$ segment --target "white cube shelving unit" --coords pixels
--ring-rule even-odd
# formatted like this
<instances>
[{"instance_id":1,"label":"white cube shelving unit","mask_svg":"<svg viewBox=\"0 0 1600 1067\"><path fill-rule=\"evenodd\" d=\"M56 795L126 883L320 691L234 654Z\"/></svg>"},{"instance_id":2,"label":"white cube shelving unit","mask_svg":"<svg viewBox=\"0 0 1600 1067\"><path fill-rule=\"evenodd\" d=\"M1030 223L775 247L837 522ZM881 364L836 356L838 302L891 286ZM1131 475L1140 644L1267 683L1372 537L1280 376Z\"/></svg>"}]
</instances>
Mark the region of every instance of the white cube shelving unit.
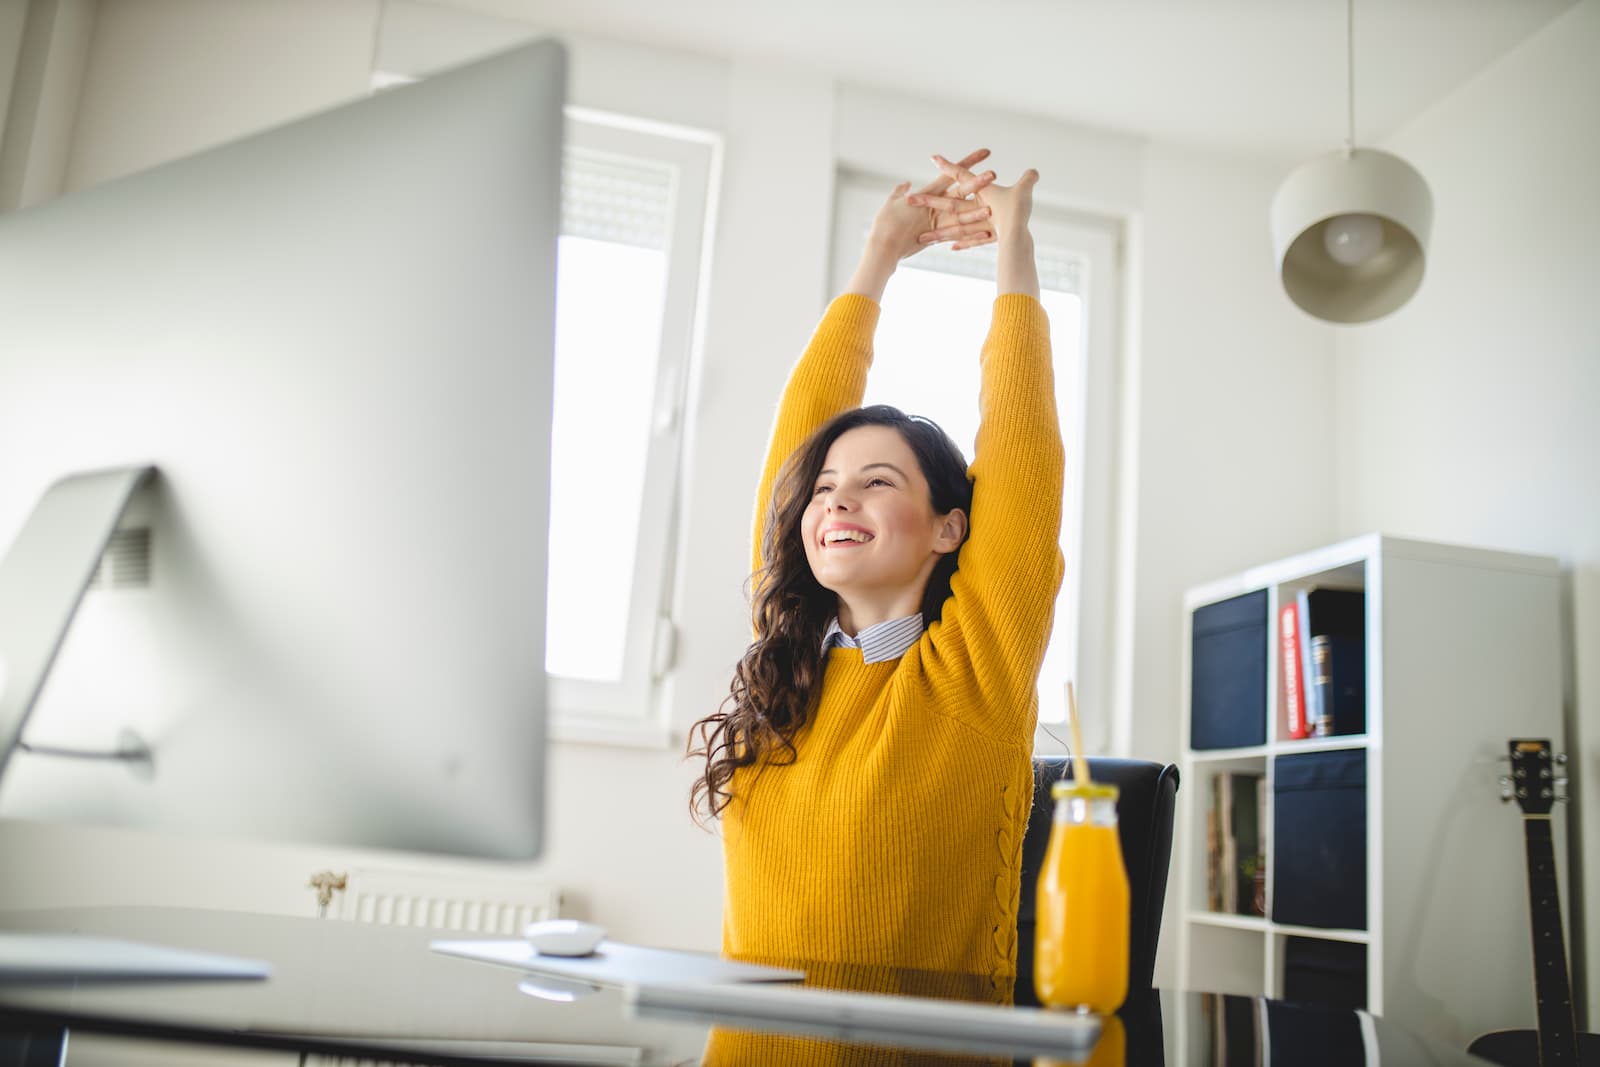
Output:
<instances>
[{"instance_id":1,"label":"white cube shelving unit","mask_svg":"<svg viewBox=\"0 0 1600 1067\"><path fill-rule=\"evenodd\" d=\"M1510 737L1548 737L1562 750L1563 689L1559 567L1555 559L1423 542L1370 534L1192 588L1185 596L1181 724L1182 780L1179 802L1178 969L1184 988L1282 997L1285 940L1293 935L1366 945L1368 1010L1460 1047L1484 1030L1535 1025L1529 918L1521 823L1517 808L1501 804L1497 783ZM1331 749L1359 749L1366 753L1367 928L1360 931L1274 923L1274 765L1281 756ZM1364 589L1366 596L1366 733L1290 740L1279 680L1278 608L1314 585ZM1196 608L1262 589L1268 593L1266 706L1240 710L1264 718L1266 743L1240 749L1198 750L1190 748L1191 625ZM1211 776L1228 770L1266 774L1267 918L1213 912L1207 908L1206 820ZM1572 887L1557 825L1564 903Z\"/></svg>"}]
</instances>

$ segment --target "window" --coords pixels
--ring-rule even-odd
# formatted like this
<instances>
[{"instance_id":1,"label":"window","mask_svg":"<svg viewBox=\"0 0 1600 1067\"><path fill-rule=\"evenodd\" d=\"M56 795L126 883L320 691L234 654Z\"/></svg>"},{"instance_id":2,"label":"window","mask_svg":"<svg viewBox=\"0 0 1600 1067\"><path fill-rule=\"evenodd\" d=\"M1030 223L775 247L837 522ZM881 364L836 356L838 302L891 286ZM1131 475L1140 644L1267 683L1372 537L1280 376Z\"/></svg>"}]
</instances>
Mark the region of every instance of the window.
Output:
<instances>
[{"instance_id":1,"label":"window","mask_svg":"<svg viewBox=\"0 0 1600 1067\"><path fill-rule=\"evenodd\" d=\"M569 108L559 248L547 651L553 736L570 739L651 740L666 736L650 714L653 683L669 664L671 630L665 620L673 509L681 447L684 394L691 348L715 141L706 135Z\"/></svg>"},{"instance_id":2,"label":"window","mask_svg":"<svg viewBox=\"0 0 1600 1067\"><path fill-rule=\"evenodd\" d=\"M550 732L554 739L665 745L670 733L654 712L655 683L672 665L674 635L668 612L674 509L682 447L682 420L719 140L706 132L569 105L566 110L559 248L546 637ZM408 75L378 71L370 84L376 92L415 80Z\"/></svg>"},{"instance_id":3,"label":"window","mask_svg":"<svg viewBox=\"0 0 1600 1067\"><path fill-rule=\"evenodd\" d=\"M1051 639L1039 681L1041 720L1056 723L1066 718L1065 682L1073 678L1082 703L1089 696L1110 708L1109 634L1111 513L1112 354L1116 308L1116 228L1109 222L1066 214L1036 204L1032 225L1041 283L1041 301L1050 317L1058 407L1067 457L1061 545L1066 566ZM944 246L923 251L898 269L885 296L865 403L888 403L939 422L971 460L978 419L979 351L989 326L997 253L993 245L958 253ZM873 218L895 180L843 173L840 179L835 232L835 292L848 280Z\"/></svg>"}]
</instances>

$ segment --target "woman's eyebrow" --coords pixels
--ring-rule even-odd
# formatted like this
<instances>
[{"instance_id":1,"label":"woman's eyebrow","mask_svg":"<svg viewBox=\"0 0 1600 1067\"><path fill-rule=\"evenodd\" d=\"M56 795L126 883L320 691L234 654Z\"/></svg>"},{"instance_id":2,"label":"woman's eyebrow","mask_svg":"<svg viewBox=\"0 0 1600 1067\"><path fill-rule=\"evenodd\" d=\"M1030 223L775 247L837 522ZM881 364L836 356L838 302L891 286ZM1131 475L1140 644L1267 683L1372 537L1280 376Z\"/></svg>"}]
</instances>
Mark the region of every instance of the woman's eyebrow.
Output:
<instances>
[{"instance_id":1,"label":"woman's eyebrow","mask_svg":"<svg viewBox=\"0 0 1600 1067\"><path fill-rule=\"evenodd\" d=\"M864 472L878 468L886 468L894 472L902 478L907 478L906 474L894 464L887 462L876 462L865 465L860 469ZM819 478L824 475L837 476L838 472L830 467L817 472Z\"/></svg>"}]
</instances>

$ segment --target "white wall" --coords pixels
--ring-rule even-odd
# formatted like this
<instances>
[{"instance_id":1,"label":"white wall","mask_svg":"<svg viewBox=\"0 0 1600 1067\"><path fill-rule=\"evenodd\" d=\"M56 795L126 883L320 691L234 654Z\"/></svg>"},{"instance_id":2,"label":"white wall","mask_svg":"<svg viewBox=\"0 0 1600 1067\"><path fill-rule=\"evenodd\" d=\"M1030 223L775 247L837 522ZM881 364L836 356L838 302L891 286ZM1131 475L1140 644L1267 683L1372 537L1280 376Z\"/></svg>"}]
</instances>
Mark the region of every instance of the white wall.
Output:
<instances>
[{"instance_id":1,"label":"white wall","mask_svg":"<svg viewBox=\"0 0 1600 1067\"><path fill-rule=\"evenodd\" d=\"M1392 533L1557 556L1570 570L1575 642L1575 693L1566 746L1584 776L1588 816L1583 831L1590 883L1600 872L1600 819L1593 806L1600 786L1600 337L1600 192L1600 1L1584 0L1410 125L1388 145L1424 173L1435 195L1436 223L1427 276L1412 304L1382 323L1337 334L1337 356L1338 526L1342 535L1380 528ZM1587 955L1591 977L1600 958L1600 913L1588 915ZM1525 903L1517 901L1498 920L1525 924ZM1590 1029L1600 1014L1600 988L1589 992ZM1521 856L1484 856L1484 863L1521 863Z\"/></svg>"},{"instance_id":2,"label":"white wall","mask_svg":"<svg viewBox=\"0 0 1600 1067\"><path fill-rule=\"evenodd\" d=\"M827 296L833 173L839 164L888 173L920 174L928 151L954 152L985 141L1005 167L1038 166L1045 176L1040 199L1104 214L1126 227L1129 280L1119 402L1128 416L1118 452L1117 608L1097 624L1116 631L1117 694L1132 755L1176 760L1180 592L1190 584L1332 539L1336 522L1328 482L1305 473L1332 469L1332 333L1291 310L1275 290L1264 209L1278 174L1255 165L1130 137L834 83L818 73L574 38L572 99L581 104L714 130L726 140L704 345L691 400L695 428L716 427L714 444L692 431L683 509L687 524L677 582L683 655L670 692L677 729L717 706L747 635L743 585L753 482L780 385ZM532 29L404 2L376 5L185 0L116 0L97 25L68 171L68 186L87 185L362 92L370 65L411 73L507 43ZM555 744L550 853L530 871L570 890L581 912L602 918L619 937L703 948L717 945L722 888L719 843L689 825L684 802L692 770L677 752ZM6 904L164 902L308 913L313 907L303 880L318 867L362 865L373 858L334 851L203 844L156 834L0 824L0 851L12 858L1 894ZM1169 929L1157 980L1171 980Z\"/></svg>"}]
</instances>

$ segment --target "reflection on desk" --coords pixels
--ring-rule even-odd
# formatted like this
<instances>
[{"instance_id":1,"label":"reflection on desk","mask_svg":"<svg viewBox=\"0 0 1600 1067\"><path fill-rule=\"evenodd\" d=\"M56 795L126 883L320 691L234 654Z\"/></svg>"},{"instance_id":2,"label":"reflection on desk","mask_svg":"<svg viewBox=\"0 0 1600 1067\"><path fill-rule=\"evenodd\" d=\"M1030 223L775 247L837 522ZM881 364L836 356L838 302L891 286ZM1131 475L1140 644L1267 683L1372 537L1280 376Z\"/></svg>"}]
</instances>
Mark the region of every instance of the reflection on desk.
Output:
<instances>
[{"instance_id":1,"label":"reflection on desk","mask_svg":"<svg viewBox=\"0 0 1600 1067\"><path fill-rule=\"evenodd\" d=\"M860 1063L857 1050L866 1045L974 1053L981 1057L973 1062L1011 1062L1011 1058L1043 1052L1081 1063L1101 1032L1100 1017L1009 1006L1009 989L998 990L989 976L913 970L876 965L790 961L806 971L805 987L772 985L722 989L699 986L645 987L628 991L625 1002L646 1017L690 1019L713 1023L703 1060L704 1064L805 1063ZM869 1059L876 1063L920 1063L918 1056L905 1052L895 1055L876 1051Z\"/></svg>"},{"instance_id":2,"label":"reflection on desk","mask_svg":"<svg viewBox=\"0 0 1600 1067\"><path fill-rule=\"evenodd\" d=\"M746 1021L737 1031L696 1020L630 1016L620 990L610 989L563 1004L519 992L523 972L430 953L427 942L451 932L337 921L159 908L0 912L0 929L88 933L267 959L273 977L255 983L0 983L0 1030L47 1032L53 1028L205 1045L358 1056L404 1062L462 1064L521 1062L635 1064L642 1067L703 1063L719 1065L989 1065L1015 1062L1003 1041L977 1054L952 1055L920 1049L902 1037L845 1041L779 1032L775 1023ZM1089 1063L1099 1067L1225 1067L1238 1062L1307 1065L1473 1064L1482 1062L1359 1012L1318 1008L1255 999L1164 993L1129 1004L1110 1021L1088 1059L1067 1049L1059 1059L1021 1060L1024 1064ZM758 962L804 968L812 985L979 1002L992 1000L988 978L798 960Z\"/></svg>"}]
</instances>

